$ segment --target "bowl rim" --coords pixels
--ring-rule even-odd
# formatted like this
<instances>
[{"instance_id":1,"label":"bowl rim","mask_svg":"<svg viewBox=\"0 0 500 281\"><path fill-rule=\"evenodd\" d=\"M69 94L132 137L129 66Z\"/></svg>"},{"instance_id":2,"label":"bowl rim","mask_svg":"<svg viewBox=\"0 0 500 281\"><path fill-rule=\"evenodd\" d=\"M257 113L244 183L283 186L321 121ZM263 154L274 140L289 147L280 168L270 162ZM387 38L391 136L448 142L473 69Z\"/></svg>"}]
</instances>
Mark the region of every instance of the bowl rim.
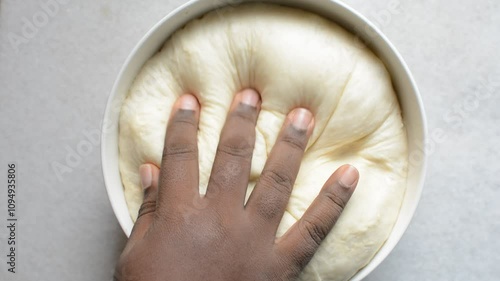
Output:
<instances>
[{"instance_id":1,"label":"bowl rim","mask_svg":"<svg viewBox=\"0 0 500 281\"><path fill-rule=\"evenodd\" d=\"M413 202L407 209L406 214L403 218L400 212L389 237L370 261L349 280L356 281L361 280L371 273L393 250L407 229L417 209L422 193L427 167L427 152L424 144L427 137L427 120L421 96L414 79L406 63L396 48L380 29L364 16L343 2L336 0L317 0L313 1L297 0L190 0L173 10L152 26L136 45L128 56L121 68L107 100L101 131L101 153L102 169L106 191L114 213L127 238L132 231L133 225L126 203L118 165L118 138L119 108L117 111L114 103L124 83L128 79L130 83L126 87L127 91L131 84L133 79L126 78L131 66L143 50L149 41L155 40L156 33L163 27L178 17L186 16L187 20L177 20L177 26L168 34L158 35L164 38L163 42L167 40L177 29L186 23L222 6L252 2L261 2L282 5L306 10L320 15L338 24L358 37L360 33L353 31L354 27L364 26L366 31L371 31L374 35L367 41L368 45L376 40L381 41L376 44L389 58L393 59L402 72L401 76L408 80L405 85L409 85L413 99L412 103L418 118L415 122L419 123L420 127L416 129L419 139L414 141L421 144L420 159L416 165L417 170L415 188L412 196ZM346 18L352 18L340 22L330 16L325 16L320 10L307 7L313 5L322 5L337 9L343 13L347 13ZM401 101L402 94L396 91L403 115L403 108ZM110 158L116 157L116 163L110 163ZM399 233L393 235L397 224ZM360 34L362 39L366 39L367 35ZM380 57L371 45L370 49ZM394 75L388 68L394 83ZM120 193L120 188L122 196L118 198L116 192ZM146 61L141 61L143 65L151 56L147 56ZM109 120L117 121L109 124ZM409 158L412 151L408 150ZM116 183L118 174L119 184ZM388 69L387 62L383 61ZM403 202L407 200L405 195ZM404 115L402 119L406 122ZM408 137L408 142L412 141Z\"/></svg>"}]
</instances>

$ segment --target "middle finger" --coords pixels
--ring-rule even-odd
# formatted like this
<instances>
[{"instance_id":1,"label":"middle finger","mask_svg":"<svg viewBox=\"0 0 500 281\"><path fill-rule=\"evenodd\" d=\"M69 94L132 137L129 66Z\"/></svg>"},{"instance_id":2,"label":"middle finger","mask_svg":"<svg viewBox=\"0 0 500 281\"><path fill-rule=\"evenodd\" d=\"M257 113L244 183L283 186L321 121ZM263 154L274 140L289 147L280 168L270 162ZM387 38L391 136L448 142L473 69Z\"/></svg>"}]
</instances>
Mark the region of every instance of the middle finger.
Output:
<instances>
[{"instance_id":1,"label":"middle finger","mask_svg":"<svg viewBox=\"0 0 500 281\"><path fill-rule=\"evenodd\" d=\"M246 89L237 94L234 99L224 127L222 131L207 190L206 197L210 199L216 197L216 203L228 210L235 208L243 209L244 201L250 175L251 163L255 142L255 127L260 108L260 97L258 93L251 89Z\"/></svg>"}]
</instances>

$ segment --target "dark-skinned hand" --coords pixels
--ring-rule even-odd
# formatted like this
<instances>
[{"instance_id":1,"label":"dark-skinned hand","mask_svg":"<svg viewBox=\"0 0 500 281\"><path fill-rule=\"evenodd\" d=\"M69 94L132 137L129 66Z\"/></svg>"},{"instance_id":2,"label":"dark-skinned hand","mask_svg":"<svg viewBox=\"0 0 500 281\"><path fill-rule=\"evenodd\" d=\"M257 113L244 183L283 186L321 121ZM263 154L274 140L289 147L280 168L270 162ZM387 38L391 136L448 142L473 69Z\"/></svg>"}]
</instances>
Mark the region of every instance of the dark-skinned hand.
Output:
<instances>
[{"instance_id":1,"label":"dark-skinned hand","mask_svg":"<svg viewBox=\"0 0 500 281\"><path fill-rule=\"evenodd\" d=\"M310 260L341 214L357 184L359 176L358 171L350 165L343 166L333 173L303 217L281 237L276 238L277 229L284 213L298 172L303 154L314 127L314 118L311 112L303 108L295 108L287 117L262 173L247 203L244 203L248 184L255 141L255 127L261 105L259 93L247 88L235 96L222 131L206 195L199 194L199 172L197 138L200 105L193 95L182 95L174 106L167 129L161 169L151 164L142 165L140 169L142 184L145 190L144 200L130 237L116 267L115 281L244 281L295 280ZM203 206L201 211L186 217L186 206L192 205Z\"/></svg>"}]
</instances>

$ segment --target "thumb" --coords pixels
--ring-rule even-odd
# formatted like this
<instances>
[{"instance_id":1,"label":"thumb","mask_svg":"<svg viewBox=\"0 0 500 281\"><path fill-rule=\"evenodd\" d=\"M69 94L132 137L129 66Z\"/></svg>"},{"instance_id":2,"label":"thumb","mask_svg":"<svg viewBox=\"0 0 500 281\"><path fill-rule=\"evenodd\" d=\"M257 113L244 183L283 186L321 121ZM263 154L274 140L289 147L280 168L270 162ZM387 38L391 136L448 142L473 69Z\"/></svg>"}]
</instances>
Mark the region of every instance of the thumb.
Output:
<instances>
[{"instance_id":1,"label":"thumb","mask_svg":"<svg viewBox=\"0 0 500 281\"><path fill-rule=\"evenodd\" d=\"M131 234L130 239L131 240L143 239L142 238L148 229L150 225L153 220L153 216L156 209L156 205L158 194L158 187L159 177L160 171L158 167L152 164L145 164L140 166L139 171L141 182L142 187L144 191L144 199L142 204L139 210L138 217Z\"/></svg>"}]
</instances>

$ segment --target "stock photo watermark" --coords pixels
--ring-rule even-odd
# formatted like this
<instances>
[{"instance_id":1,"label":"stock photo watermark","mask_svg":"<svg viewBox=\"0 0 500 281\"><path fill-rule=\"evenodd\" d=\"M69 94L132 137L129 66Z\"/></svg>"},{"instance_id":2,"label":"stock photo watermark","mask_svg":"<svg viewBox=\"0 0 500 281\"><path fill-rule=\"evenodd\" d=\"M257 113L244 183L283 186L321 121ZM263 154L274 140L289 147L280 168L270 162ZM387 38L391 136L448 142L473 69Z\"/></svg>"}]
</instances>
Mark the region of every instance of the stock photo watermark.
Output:
<instances>
[{"instance_id":1,"label":"stock photo watermark","mask_svg":"<svg viewBox=\"0 0 500 281\"><path fill-rule=\"evenodd\" d=\"M49 24L51 19L57 16L61 9L63 5L69 4L70 0L40 0L39 5L39 10L34 13L29 17L22 17L21 20L22 23L20 32L9 32L7 36L10 44L13 49L17 52L19 52L19 48L21 45L28 44L30 40L36 37L39 31Z\"/></svg>"},{"instance_id":2,"label":"stock photo watermark","mask_svg":"<svg viewBox=\"0 0 500 281\"><path fill-rule=\"evenodd\" d=\"M377 29L382 30L390 25L393 21L393 16L401 15L404 11L400 1L398 0L390 0L384 8L376 11L369 12L366 16ZM370 24L366 23L361 28L359 27L355 28L354 32L355 38L355 43L356 47L362 49L366 48L369 42L369 38L373 38L379 36L375 29L374 30Z\"/></svg>"},{"instance_id":3,"label":"stock photo watermark","mask_svg":"<svg viewBox=\"0 0 500 281\"><path fill-rule=\"evenodd\" d=\"M390 25L393 19L393 15L400 15L403 11L401 4L399 0L393 0L388 2L385 8L380 10L376 11L369 12L368 17L372 22L377 27L382 29ZM365 27L365 32L374 36L375 34L369 28Z\"/></svg>"},{"instance_id":4,"label":"stock photo watermark","mask_svg":"<svg viewBox=\"0 0 500 281\"><path fill-rule=\"evenodd\" d=\"M18 216L18 199L17 195L18 183L18 164L14 162L9 162L6 166L7 173L6 174L6 200L7 206L6 212L7 216L5 228L7 232L5 243L6 243L7 254L5 255L6 259L7 269L8 272L14 274L17 272L16 265L17 267L17 254Z\"/></svg>"},{"instance_id":5,"label":"stock photo watermark","mask_svg":"<svg viewBox=\"0 0 500 281\"><path fill-rule=\"evenodd\" d=\"M446 123L446 127L438 127L431 130L423 145L417 145L417 149L412 150L409 155L409 166L418 167L424 160L424 155L431 156L438 151L439 146L451 140L450 134L463 126L465 120L469 118L480 109L481 104L489 100L500 87L500 81L493 77L485 75L479 78L479 80L473 90L466 95L465 98L456 102L447 110L442 114L442 120Z\"/></svg>"},{"instance_id":6,"label":"stock photo watermark","mask_svg":"<svg viewBox=\"0 0 500 281\"><path fill-rule=\"evenodd\" d=\"M51 167L58 180L61 182L64 180L64 175L72 173L82 162L84 158L90 155L94 150L98 148L101 142L100 135L101 137L101 130L95 129L91 130L84 130L83 132L84 138L78 142L75 146L65 145L64 148L66 152L66 155L63 161L55 161L51 163Z\"/></svg>"}]
</instances>

